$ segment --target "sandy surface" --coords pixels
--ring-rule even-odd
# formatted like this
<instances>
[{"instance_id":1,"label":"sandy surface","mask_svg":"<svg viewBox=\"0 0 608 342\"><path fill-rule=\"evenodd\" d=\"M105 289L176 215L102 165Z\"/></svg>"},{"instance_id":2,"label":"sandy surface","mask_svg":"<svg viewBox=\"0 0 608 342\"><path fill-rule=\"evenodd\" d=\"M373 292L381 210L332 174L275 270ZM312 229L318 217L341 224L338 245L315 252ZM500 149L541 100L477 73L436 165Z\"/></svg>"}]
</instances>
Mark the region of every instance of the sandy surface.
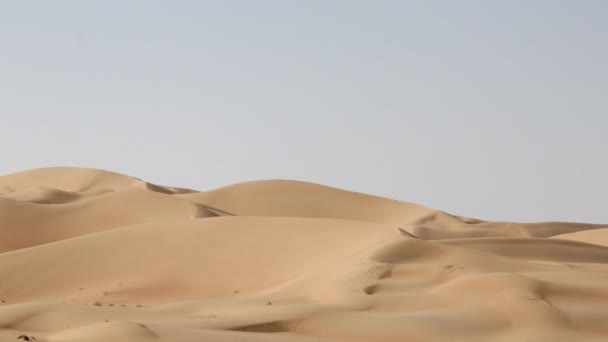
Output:
<instances>
[{"instance_id":1,"label":"sandy surface","mask_svg":"<svg viewBox=\"0 0 608 342\"><path fill-rule=\"evenodd\" d=\"M79 168L47 168L0 176L0 341L15 341L19 335L35 336L38 341L312 341L608 341L608 225L546 222L531 224L489 222L455 216L423 206L296 181L262 181L237 184L206 192L153 185L132 177L99 170Z\"/></svg>"}]
</instances>

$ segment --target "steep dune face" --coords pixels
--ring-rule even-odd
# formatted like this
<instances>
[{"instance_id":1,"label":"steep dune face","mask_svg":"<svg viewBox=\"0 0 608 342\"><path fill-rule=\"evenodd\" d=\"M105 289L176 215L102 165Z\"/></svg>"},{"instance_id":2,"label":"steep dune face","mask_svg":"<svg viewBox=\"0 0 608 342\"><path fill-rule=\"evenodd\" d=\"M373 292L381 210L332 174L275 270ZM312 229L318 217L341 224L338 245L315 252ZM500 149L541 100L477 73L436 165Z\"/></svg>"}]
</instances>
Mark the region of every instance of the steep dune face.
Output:
<instances>
[{"instance_id":1,"label":"steep dune face","mask_svg":"<svg viewBox=\"0 0 608 342\"><path fill-rule=\"evenodd\" d=\"M551 222L528 224L483 221L448 214L418 205L297 181L264 181L244 183L204 192L154 185L135 178L101 170L74 168L47 168L0 177L0 341L14 341L20 334L34 336L40 341L454 341L605 341L608 337L608 289L608 259L607 226Z\"/></svg>"}]
</instances>

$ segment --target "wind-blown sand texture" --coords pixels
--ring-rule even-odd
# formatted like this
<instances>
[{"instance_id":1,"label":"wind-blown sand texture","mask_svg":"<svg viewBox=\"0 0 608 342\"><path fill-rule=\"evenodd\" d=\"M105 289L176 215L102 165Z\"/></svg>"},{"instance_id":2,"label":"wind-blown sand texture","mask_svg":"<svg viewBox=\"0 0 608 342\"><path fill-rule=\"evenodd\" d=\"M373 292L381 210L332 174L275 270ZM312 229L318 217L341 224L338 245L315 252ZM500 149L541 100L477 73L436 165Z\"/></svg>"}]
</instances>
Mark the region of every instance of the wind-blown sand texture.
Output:
<instances>
[{"instance_id":1,"label":"wind-blown sand texture","mask_svg":"<svg viewBox=\"0 0 608 342\"><path fill-rule=\"evenodd\" d=\"M0 176L0 341L14 341L22 334L36 337L38 341L181 341L608 341L608 225L546 222L529 224L490 222L456 216L418 205L303 182L279 180L248 182L202 192L150 184L129 176L86 168L47 168Z\"/></svg>"}]
</instances>

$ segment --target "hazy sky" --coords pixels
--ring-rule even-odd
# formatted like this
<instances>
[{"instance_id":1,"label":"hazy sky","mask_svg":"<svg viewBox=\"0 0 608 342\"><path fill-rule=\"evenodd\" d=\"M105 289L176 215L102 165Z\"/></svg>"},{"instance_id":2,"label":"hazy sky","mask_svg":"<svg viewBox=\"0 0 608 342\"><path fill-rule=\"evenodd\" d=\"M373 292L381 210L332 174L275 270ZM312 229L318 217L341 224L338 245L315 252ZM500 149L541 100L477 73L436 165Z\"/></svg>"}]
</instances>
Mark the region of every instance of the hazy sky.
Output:
<instances>
[{"instance_id":1,"label":"hazy sky","mask_svg":"<svg viewBox=\"0 0 608 342\"><path fill-rule=\"evenodd\" d=\"M0 1L0 175L42 166L87 166L125 173L157 183L205 190L241 181L278 178L304 180L428 205L452 213L488 219L521 221L562 220L608 223L608 1L513 1L330 1Z\"/></svg>"}]
</instances>

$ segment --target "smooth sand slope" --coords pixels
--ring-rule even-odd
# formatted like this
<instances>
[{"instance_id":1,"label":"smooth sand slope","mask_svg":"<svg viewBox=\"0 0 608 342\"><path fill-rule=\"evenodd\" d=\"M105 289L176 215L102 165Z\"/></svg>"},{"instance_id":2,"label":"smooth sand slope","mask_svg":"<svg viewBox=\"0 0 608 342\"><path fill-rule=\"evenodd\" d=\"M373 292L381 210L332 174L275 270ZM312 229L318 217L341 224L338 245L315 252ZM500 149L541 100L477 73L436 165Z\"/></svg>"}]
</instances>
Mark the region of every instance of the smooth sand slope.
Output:
<instances>
[{"instance_id":1,"label":"smooth sand slope","mask_svg":"<svg viewBox=\"0 0 608 342\"><path fill-rule=\"evenodd\" d=\"M33 336L39 341L287 341L608 341L608 225L547 222L528 224L484 221L452 215L419 205L302 182L278 180L243 183L205 192L154 185L133 177L105 171L81 168L47 168L0 176L0 341L15 341L21 335Z\"/></svg>"}]
</instances>

